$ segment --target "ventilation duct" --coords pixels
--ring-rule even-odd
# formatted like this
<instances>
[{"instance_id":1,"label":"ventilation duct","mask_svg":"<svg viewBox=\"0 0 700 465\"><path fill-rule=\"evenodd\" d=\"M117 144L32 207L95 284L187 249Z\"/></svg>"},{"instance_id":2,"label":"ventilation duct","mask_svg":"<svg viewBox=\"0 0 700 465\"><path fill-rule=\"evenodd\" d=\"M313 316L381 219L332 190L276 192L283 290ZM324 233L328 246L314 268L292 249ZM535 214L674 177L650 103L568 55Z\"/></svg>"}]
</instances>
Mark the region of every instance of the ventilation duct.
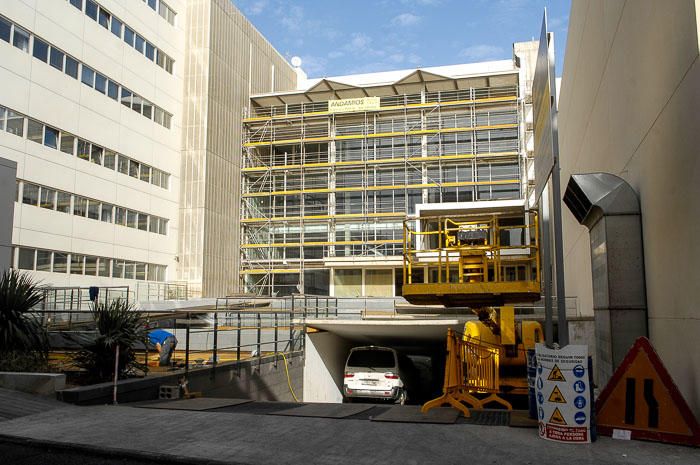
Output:
<instances>
[{"instance_id":1,"label":"ventilation duct","mask_svg":"<svg viewBox=\"0 0 700 465\"><path fill-rule=\"evenodd\" d=\"M623 179L607 173L571 175L564 197L564 202L578 222L589 229L591 254L598 384L605 385L614 371L620 364L637 337L647 335L647 315L640 206L636 193Z\"/></svg>"}]
</instances>

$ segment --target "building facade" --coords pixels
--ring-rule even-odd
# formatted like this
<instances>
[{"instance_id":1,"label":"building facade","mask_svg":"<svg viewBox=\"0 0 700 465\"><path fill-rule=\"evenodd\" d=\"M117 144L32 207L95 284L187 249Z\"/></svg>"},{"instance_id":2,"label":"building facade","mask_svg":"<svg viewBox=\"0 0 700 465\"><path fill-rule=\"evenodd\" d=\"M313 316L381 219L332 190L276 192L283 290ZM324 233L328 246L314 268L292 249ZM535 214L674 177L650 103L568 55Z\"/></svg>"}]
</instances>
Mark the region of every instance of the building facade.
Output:
<instances>
[{"instance_id":1,"label":"building facade","mask_svg":"<svg viewBox=\"0 0 700 465\"><path fill-rule=\"evenodd\" d=\"M34 272L43 283L59 286L126 285L135 289L140 282L186 281L197 294L218 295L236 289L237 279L224 279L222 269L234 267L233 248L221 233L233 229L235 214L228 198L237 191L240 136L236 128L249 93L295 88L297 74L227 0L12 0L0 3L0 133L0 156L18 163L12 238L12 266Z\"/></svg>"},{"instance_id":2,"label":"building facade","mask_svg":"<svg viewBox=\"0 0 700 465\"><path fill-rule=\"evenodd\" d=\"M302 91L253 94L243 125L242 163L241 278L245 291L265 295L285 295L297 293L343 296L400 296L402 281L403 221L438 203L454 212L479 202L527 199L532 145L530 88L537 42L515 44L512 60L310 80L301 84Z\"/></svg>"}]
</instances>

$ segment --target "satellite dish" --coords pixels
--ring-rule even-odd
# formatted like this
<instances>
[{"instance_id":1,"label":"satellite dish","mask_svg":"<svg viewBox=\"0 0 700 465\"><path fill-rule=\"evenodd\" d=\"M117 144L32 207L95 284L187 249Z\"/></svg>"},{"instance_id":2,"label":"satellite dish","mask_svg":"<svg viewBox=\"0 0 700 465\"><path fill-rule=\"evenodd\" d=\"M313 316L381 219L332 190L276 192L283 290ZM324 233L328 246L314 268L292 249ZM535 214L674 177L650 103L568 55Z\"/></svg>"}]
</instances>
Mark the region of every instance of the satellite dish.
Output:
<instances>
[{"instance_id":1,"label":"satellite dish","mask_svg":"<svg viewBox=\"0 0 700 465\"><path fill-rule=\"evenodd\" d=\"M295 67L300 67L302 63L302 61L300 57L299 56L295 56L291 58L291 64Z\"/></svg>"}]
</instances>

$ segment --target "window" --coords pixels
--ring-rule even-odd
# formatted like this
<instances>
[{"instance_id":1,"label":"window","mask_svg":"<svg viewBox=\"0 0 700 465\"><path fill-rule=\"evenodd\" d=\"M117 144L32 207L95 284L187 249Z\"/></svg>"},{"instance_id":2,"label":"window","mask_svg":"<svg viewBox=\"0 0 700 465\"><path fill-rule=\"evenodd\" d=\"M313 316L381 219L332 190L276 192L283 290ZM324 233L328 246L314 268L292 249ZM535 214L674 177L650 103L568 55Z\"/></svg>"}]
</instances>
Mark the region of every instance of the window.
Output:
<instances>
[{"instance_id":1,"label":"window","mask_svg":"<svg viewBox=\"0 0 700 465\"><path fill-rule=\"evenodd\" d=\"M134 46L134 42L135 34L133 30L127 26L125 24L124 29L124 41L132 47Z\"/></svg>"},{"instance_id":2,"label":"window","mask_svg":"<svg viewBox=\"0 0 700 465\"><path fill-rule=\"evenodd\" d=\"M10 42L11 32L11 23L7 22L4 18L0 17L0 39L4 40L4 41L9 43Z\"/></svg>"},{"instance_id":3,"label":"window","mask_svg":"<svg viewBox=\"0 0 700 465\"><path fill-rule=\"evenodd\" d=\"M133 94L131 108L138 113L141 113L143 99L139 96L135 94Z\"/></svg>"},{"instance_id":4,"label":"window","mask_svg":"<svg viewBox=\"0 0 700 465\"><path fill-rule=\"evenodd\" d=\"M146 265L143 263L137 263L135 267L136 269L136 276L135 276L137 280L145 280L146 278Z\"/></svg>"},{"instance_id":5,"label":"window","mask_svg":"<svg viewBox=\"0 0 700 465\"><path fill-rule=\"evenodd\" d=\"M109 29L111 17L110 13L105 10L101 7L99 9L98 23L106 29Z\"/></svg>"},{"instance_id":6,"label":"window","mask_svg":"<svg viewBox=\"0 0 700 465\"><path fill-rule=\"evenodd\" d=\"M148 101L144 99L143 100L143 116L147 117L148 119L152 119L152 115L153 105Z\"/></svg>"},{"instance_id":7,"label":"window","mask_svg":"<svg viewBox=\"0 0 700 465\"><path fill-rule=\"evenodd\" d=\"M133 160L130 160L129 171L129 175L135 178L138 178L139 174L139 163Z\"/></svg>"},{"instance_id":8,"label":"window","mask_svg":"<svg viewBox=\"0 0 700 465\"><path fill-rule=\"evenodd\" d=\"M84 268L84 256L76 254L71 254L71 258L70 273L73 274L83 274Z\"/></svg>"},{"instance_id":9,"label":"window","mask_svg":"<svg viewBox=\"0 0 700 465\"><path fill-rule=\"evenodd\" d=\"M144 54L145 39L138 34L135 35L135 39L134 48L140 53Z\"/></svg>"},{"instance_id":10,"label":"window","mask_svg":"<svg viewBox=\"0 0 700 465\"><path fill-rule=\"evenodd\" d=\"M13 41L13 45L23 51L29 52L29 33L16 25L14 27Z\"/></svg>"},{"instance_id":11,"label":"window","mask_svg":"<svg viewBox=\"0 0 700 465\"><path fill-rule=\"evenodd\" d=\"M33 52L33 56L44 62L48 62L48 53L49 47L47 43L35 36L34 35Z\"/></svg>"},{"instance_id":12,"label":"window","mask_svg":"<svg viewBox=\"0 0 700 465\"><path fill-rule=\"evenodd\" d=\"M115 207L115 224L116 224L124 226L126 225L126 209L119 207Z\"/></svg>"},{"instance_id":13,"label":"window","mask_svg":"<svg viewBox=\"0 0 700 465\"><path fill-rule=\"evenodd\" d=\"M92 144L90 159L93 163L100 165L102 164L103 148L94 144Z\"/></svg>"},{"instance_id":14,"label":"window","mask_svg":"<svg viewBox=\"0 0 700 465\"><path fill-rule=\"evenodd\" d=\"M121 103L125 106L131 108L132 94L129 90L123 87L121 89Z\"/></svg>"},{"instance_id":15,"label":"window","mask_svg":"<svg viewBox=\"0 0 700 465\"><path fill-rule=\"evenodd\" d=\"M174 63L173 59L167 56L166 55L165 64L165 69L167 72L172 74L173 70L173 63Z\"/></svg>"},{"instance_id":16,"label":"window","mask_svg":"<svg viewBox=\"0 0 700 465\"><path fill-rule=\"evenodd\" d=\"M0 130L4 130L5 126L5 118L6 110L4 107L0 107Z\"/></svg>"},{"instance_id":17,"label":"window","mask_svg":"<svg viewBox=\"0 0 700 465\"><path fill-rule=\"evenodd\" d=\"M166 112L164 112L164 117L163 126L169 129L170 129L171 125L171 121L172 115Z\"/></svg>"},{"instance_id":18,"label":"window","mask_svg":"<svg viewBox=\"0 0 700 465\"><path fill-rule=\"evenodd\" d=\"M161 1L159 4L159 12L160 16L167 20L171 25L174 25L175 16L175 12L171 9L164 3Z\"/></svg>"},{"instance_id":19,"label":"window","mask_svg":"<svg viewBox=\"0 0 700 465\"><path fill-rule=\"evenodd\" d=\"M156 64L162 68L166 67L165 66L165 59L166 55L161 51L160 50L156 50Z\"/></svg>"},{"instance_id":20,"label":"window","mask_svg":"<svg viewBox=\"0 0 700 465\"><path fill-rule=\"evenodd\" d=\"M107 95L114 100L118 100L119 90L119 86L115 82L110 80L108 83L107 90Z\"/></svg>"},{"instance_id":21,"label":"window","mask_svg":"<svg viewBox=\"0 0 700 465\"><path fill-rule=\"evenodd\" d=\"M156 106L154 109L154 121L160 125L164 125L164 111L160 108Z\"/></svg>"},{"instance_id":22,"label":"window","mask_svg":"<svg viewBox=\"0 0 700 465\"><path fill-rule=\"evenodd\" d=\"M70 213L71 201L71 194L66 192L59 191L57 194L57 206L56 210L63 213Z\"/></svg>"},{"instance_id":23,"label":"window","mask_svg":"<svg viewBox=\"0 0 700 465\"><path fill-rule=\"evenodd\" d=\"M129 166L129 159L125 157L120 155L118 159L118 171L123 174L127 174L128 176Z\"/></svg>"},{"instance_id":24,"label":"window","mask_svg":"<svg viewBox=\"0 0 700 465\"><path fill-rule=\"evenodd\" d=\"M113 210L113 206L109 204L104 204L103 202L101 210L101 221L110 223L112 222Z\"/></svg>"},{"instance_id":25,"label":"window","mask_svg":"<svg viewBox=\"0 0 700 465\"><path fill-rule=\"evenodd\" d=\"M82 11L82 1L84 0L69 0L71 5L72 5L76 8Z\"/></svg>"},{"instance_id":26,"label":"window","mask_svg":"<svg viewBox=\"0 0 700 465\"><path fill-rule=\"evenodd\" d=\"M97 274L97 257L87 256L85 258L85 275L96 276Z\"/></svg>"},{"instance_id":27,"label":"window","mask_svg":"<svg viewBox=\"0 0 700 465\"><path fill-rule=\"evenodd\" d=\"M18 113L8 110L7 112L6 131L15 135L22 137L24 136L24 116Z\"/></svg>"},{"instance_id":28,"label":"window","mask_svg":"<svg viewBox=\"0 0 700 465\"><path fill-rule=\"evenodd\" d=\"M104 94L106 93L107 80L105 76L104 76L99 73L95 73L95 89L100 92Z\"/></svg>"},{"instance_id":29,"label":"window","mask_svg":"<svg viewBox=\"0 0 700 465\"><path fill-rule=\"evenodd\" d=\"M59 252L54 252L53 257L53 273L67 273L67 264L68 254Z\"/></svg>"},{"instance_id":30,"label":"window","mask_svg":"<svg viewBox=\"0 0 700 465\"><path fill-rule=\"evenodd\" d=\"M151 218L149 226L149 232L156 233L160 232L158 231L160 223L159 218L155 217L151 217Z\"/></svg>"},{"instance_id":31,"label":"window","mask_svg":"<svg viewBox=\"0 0 700 465\"><path fill-rule=\"evenodd\" d=\"M160 186L161 180L161 174L160 170L153 168L151 170L151 183L155 185Z\"/></svg>"},{"instance_id":32,"label":"window","mask_svg":"<svg viewBox=\"0 0 700 465\"><path fill-rule=\"evenodd\" d=\"M148 215L143 213L139 213L138 216L138 228L139 230L148 231Z\"/></svg>"},{"instance_id":33,"label":"window","mask_svg":"<svg viewBox=\"0 0 700 465\"><path fill-rule=\"evenodd\" d=\"M160 218L159 221L159 229L158 233L162 235L167 235L167 231L168 221L167 219Z\"/></svg>"},{"instance_id":34,"label":"window","mask_svg":"<svg viewBox=\"0 0 700 465\"><path fill-rule=\"evenodd\" d=\"M90 156L90 143L84 140L80 139L78 139L78 145L77 156L82 159L87 160L89 160Z\"/></svg>"},{"instance_id":35,"label":"window","mask_svg":"<svg viewBox=\"0 0 700 465\"><path fill-rule=\"evenodd\" d=\"M51 148L56 149L58 148L58 140L59 130L46 126L44 134L44 145Z\"/></svg>"},{"instance_id":36,"label":"window","mask_svg":"<svg viewBox=\"0 0 700 465\"><path fill-rule=\"evenodd\" d=\"M78 61L71 57L66 54L65 61L65 73L75 79L78 79L78 67L79 69Z\"/></svg>"},{"instance_id":37,"label":"window","mask_svg":"<svg viewBox=\"0 0 700 465\"><path fill-rule=\"evenodd\" d=\"M54 210L55 208L55 203L56 191L45 187L41 188L40 202L39 206L43 208Z\"/></svg>"},{"instance_id":38,"label":"window","mask_svg":"<svg viewBox=\"0 0 700 465\"><path fill-rule=\"evenodd\" d=\"M27 136L28 140L41 144L43 140L43 124L33 119L29 119L27 129Z\"/></svg>"},{"instance_id":39,"label":"window","mask_svg":"<svg viewBox=\"0 0 700 465\"><path fill-rule=\"evenodd\" d=\"M112 151L106 150L105 149L104 158L104 162L103 166L110 169L115 170L116 153Z\"/></svg>"},{"instance_id":40,"label":"window","mask_svg":"<svg viewBox=\"0 0 700 465\"><path fill-rule=\"evenodd\" d=\"M127 279L134 279L135 271L135 263L131 262L125 262L124 265L124 278Z\"/></svg>"},{"instance_id":41,"label":"window","mask_svg":"<svg viewBox=\"0 0 700 465\"><path fill-rule=\"evenodd\" d=\"M149 166L143 165L141 167L140 174L140 178L141 180L146 182L150 182L150 177L151 169Z\"/></svg>"},{"instance_id":42,"label":"window","mask_svg":"<svg viewBox=\"0 0 700 465\"><path fill-rule=\"evenodd\" d=\"M122 26L123 28L123 23L119 20L116 17L112 16L111 23L111 32L116 36L120 38L121 38Z\"/></svg>"},{"instance_id":43,"label":"window","mask_svg":"<svg viewBox=\"0 0 700 465\"><path fill-rule=\"evenodd\" d=\"M147 0L147 2L148 6L154 10L156 10L156 0Z\"/></svg>"},{"instance_id":44,"label":"window","mask_svg":"<svg viewBox=\"0 0 700 465\"><path fill-rule=\"evenodd\" d=\"M107 258L100 257L98 263L98 275L102 277L109 277L110 275L109 259Z\"/></svg>"},{"instance_id":45,"label":"window","mask_svg":"<svg viewBox=\"0 0 700 465\"><path fill-rule=\"evenodd\" d=\"M99 220L100 214L100 209L101 205L99 201L89 200L88 205L87 214L88 218L95 220Z\"/></svg>"},{"instance_id":46,"label":"window","mask_svg":"<svg viewBox=\"0 0 700 465\"><path fill-rule=\"evenodd\" d=\"M35 253L35 249L19 248L18 265L18 269L29 270L34 270Z\"/></svg>"},{"instance_id":47,"label":"window","mask_svg":"<svg viewBox=\"0 0 700 465\"><path fill-rule=\"evenodd\" d=\"M98 7L96 3L92 0L86 0L85 12L87 16L88 16L94 20L97 21L98 17Z\"/></svg>"},{"instance_id":48,"label":"window","mask_svg":"<svg viewBox=\"0 0 700 465\"><path fill-rule=\"evenodd\" d=\"M124 261L122 260L112 260L113 267L112 272L112 277L115 278L123 278L124 274Z\"/></svg>"},{"instance_id":49,"label":"window","mask_svg":"<svg viewBox=\"0 0 700 465\"><path fill-rule=\"evenodd\" d=\"M74 200L73 213L74 215L83 217L86 216L87 208L87 199L85 198L76 196Z\"/></svg>"},{"instance_id":50,"label":"window","mask_svg":"<svg viewBox=\"0 0 700 465\"><path fill-rule=\"evenodd\" d=\"M145 44L145 54L148 59L152 61L154 61L155 57L155 48L151 43L147 42Z\"/></svg>"},{"instance_id":51,"label":"window","mask_svg":"<svg viewBox=\"0 0 700 465\"><path fill-rule=\"evenodd\" d=\"M51 251L43 250L37 250L36 267L36 271L40 271L51 272L51 255L52 255Z\"/></svg>"},{"instance_id":52,"label":"window","mask_svg":"<svg viewBox=\"0 0 700 465\"><path fill-rule=\"evenodd\" d=\"M90 68L84 65L82 65L82 79L81 77L82 82L90 87L94 87L94 71Z\"/></svg>"},{"instance_id":53,"label":"window","mask_svg":"<svg viewBox=\"0 0 700 465\"><path fill-rule=\"evenodd\" d=\"M137 226L137 219L138 215L136 211L127 210L127 220L126 225L127 227L136 228Z\"/></svg>"},{"instance_id":54,"label":"window","mask_svg":"<svg viewBox=\"0 0 700 465\"><path fill-rule=\"evenodd\" d=\"M75 136L65 133L61 133L60 142L60 150L65 153L72 155L74 155Z\"/></svg>"},{"instance_id":55,"label":"window","mask_svg":"<svg viewBox=\"0 0 700 465\"><path fill-rule=\"evenodd\" d=\"M64 57L65 57L64 53L57 49L52 47L50 51L50 65L59 70L63 72L64 61Z\"/></svg>"}]
</instances>

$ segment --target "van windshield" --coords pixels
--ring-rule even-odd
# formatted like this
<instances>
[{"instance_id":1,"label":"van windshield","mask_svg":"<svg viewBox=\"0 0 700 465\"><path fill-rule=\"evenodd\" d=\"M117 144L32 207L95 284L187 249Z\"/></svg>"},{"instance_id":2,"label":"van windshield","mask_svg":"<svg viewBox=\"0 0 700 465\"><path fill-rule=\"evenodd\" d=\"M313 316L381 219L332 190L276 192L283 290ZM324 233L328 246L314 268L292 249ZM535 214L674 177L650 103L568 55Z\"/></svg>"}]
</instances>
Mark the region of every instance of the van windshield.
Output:
<instances>
[{"instance_id":1,"label":"van windshield","mask_svg":"<svg viewBox=\"0 0 700 465\"><path fill-rule=\"evenodd\" d=\"M386 350L359 350L351 353L347 363L348 366L357 367L387 368L391 368L395 366L395 361L393 352Z\"/></svg>"}]
</instances>

